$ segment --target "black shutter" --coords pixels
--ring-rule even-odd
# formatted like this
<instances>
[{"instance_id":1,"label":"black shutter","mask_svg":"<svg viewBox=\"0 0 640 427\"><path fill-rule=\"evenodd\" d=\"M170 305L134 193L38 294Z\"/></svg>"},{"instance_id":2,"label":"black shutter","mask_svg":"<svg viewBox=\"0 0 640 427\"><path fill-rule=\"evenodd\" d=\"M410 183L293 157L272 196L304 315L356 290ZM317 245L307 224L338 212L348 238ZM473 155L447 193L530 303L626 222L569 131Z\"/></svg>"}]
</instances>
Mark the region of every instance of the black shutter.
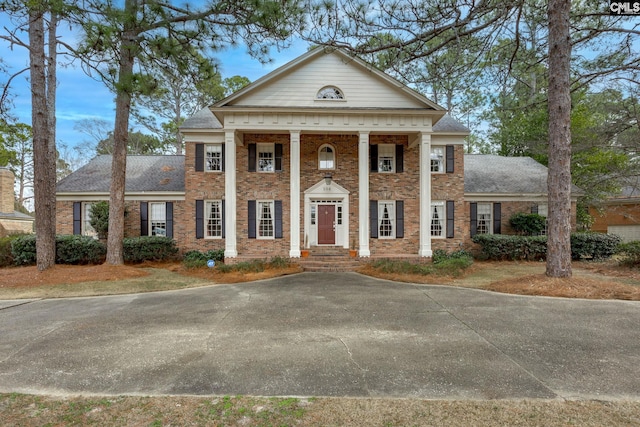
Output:
<instances>
[{"instance_id":1,"label":"black shutter","mask_svg":"<svg viewBox=\"0 0 640 427\"><path fill-rule=\"evenodd\" d=\"M501 203L494 203L493 206L493 234L501 234Z\"/></svg>"},{"instance_id":2,"label":"black shutter","mask_svg":"<svg viewBox=\"0 0 640 427\"><path fill-rule=\"evenodd\" d=\"M248 171L251 172L255 172L256 170L256 164L257 148L256 144L248 144Z\"/></svg>"},{"instance_id":3,"label":"black shutter","mask_svg":"<svg viewBox=\"0 0 640 427\"><path fill-rule=\"evenodd\" d=\"M454 146L452 145L447 145L446 148L446 173L453 173L454 171L454 163L455 159L454 154Z\"/></svg>"},{"instance_id":4,"label":"black shutter","mask_svg":"<svg viewBox=\"0 0 640 427\"><path fill-rule=\"evenodd\" d=\"M274 201L275 221L275 238L283 238L283 209L281 200Z\"/></svg>"},{"instance_id":5,"label":"black shutter","mask_svg":"<svg viewBox=\"0 0 640 427\"><path fill-rule=\"evenodd\" d=\"M378 172L378 146L376 145L369 145L370 165L370 172Z\"/></svg>"},{"instance_id":6,"label":"black shutter","mask_svg":"<svg viewBox=\"0 0 640 427\"><path fill-rule=\"evenodd\" d=\"M446 216L447 220L446 225L446 238L454 238L454 224L455 212L454 201L446 201Z\"/></svg>"},{"instance_id":7,"label":"black shutter","mask_svg":"<svg viewBox=\"0 0 640 427\"><path fill-rule=\"evenodd\" d=\"M396 163L396 173L400 173L404 172L403 164L403 160L404 146L402 145L396 145L395 149Z\"/></svg>"},{"instance_id":8,"label":"black shutter","mask_svg":"<svg viewBox=\"0 0 640 427\"><path fill-rule=\"evenodd\" d=\"M225 238L226 234L225 229L225 200L223 200L221 201L222 207L222 215L221 213L222 221L222 238Z\"/></svg>"},{"instance_id":9,"label":"black shutter","mask_svg":"<svg viewBox=\"0 0 640 427\"><path fill-rule=\"evenodd\" d=\"M148 202L141 202L140 205L140 235L142 236L146 236L150 233L148 233L149 229L148 224Z\"/></svg>"},{"instance_id":10,"label":"black shutter","mask_svg":"<svg viewBox=\"0 0 640 427\"><path fill-rule=\"evenodd\" d=\"M221 162L221 170L224 171L225 171L225 145L224 142L221 146L221 157L222 155Z\"/></svg>"},{"instance_id":11,"label":"black shutter","mask_svg":"<svg viewBox=\"0 0 640 427\"><path fill-rule=\"evenodd\" d=\"M204 239L204 200L196 200L195 203L195 220L196 222L195 227L196 239Z\"/></svg>"},{"instance_id":12,"label":"black shutter","mask_svg":"<svg viewBox=\"0 0 640 427\"><path fill-rule=\"evenodd\" d=\"M370 200L370 238L378 238L378 230L377 226L378 222L378 202L375 200Z\"/></svg>"},{"instance_id":13,"label":"black shutter","mask_svg":"<svg viewBox=\"0 0 640 427\"><path fill-rule=\"evenodd\" d=\"M257 238L256 237L256 200L249 200L248 203L248 238L253 239Z\"/></svg>"},{"instance_id":14,"label":"black shutter","mask_svg":"<svg viewBox=\"0 0 640 427\"><path fill-rule=\"evenodd\" d=\"M204 171L204 144L199 143L195 145L195 170L196 172L200 172Z\"/></svg>"},{"instance_id":15,"label":"black shutter","mask_svg":"<svg viewBox=\"0 0 640 427\"><path fill-rule=\"evenodd\" d=\"M471 237L475 236L477 232L477 203L470 203L470 233Z\"/></svg>"},{"instance_id":16,"label":"black shutter","mask_svg":"<svg viewBox=\"0 0 640 427\"><path fill-rule=\"evenodd\" d=\"M396 204L396 238L404 238L404 202L397 199Z\"/></svg>"},{"instance_id":17,"label":"black shutter","mask_svg":"<svg viewBox=\"0 0 640 427\"><path fill-rule=\"evenodd\" d=\"M283 144L275 144L275 171L282 171L283 146Z\"/></svg>"},{"instance_id":18,"label":"black shutter","mask_svg":"<svg viewBox=\"0 0 640 427\"><path fill-rule=\"evenodd\" d=\"M74 202L73 205L73 234L76 235L80 235L82 232L82 217L81 202Z\"/></svg>"},{"instance_id":19,"label":"black shutter","mask_svg":"<svg viewBox=\"0 0 640 427\"><path fill-rule=\"evenodd\" d=\"M173 202L166 202L165 206L166 214L166 237L173 238Z\"/></svg>"}]
</instances>

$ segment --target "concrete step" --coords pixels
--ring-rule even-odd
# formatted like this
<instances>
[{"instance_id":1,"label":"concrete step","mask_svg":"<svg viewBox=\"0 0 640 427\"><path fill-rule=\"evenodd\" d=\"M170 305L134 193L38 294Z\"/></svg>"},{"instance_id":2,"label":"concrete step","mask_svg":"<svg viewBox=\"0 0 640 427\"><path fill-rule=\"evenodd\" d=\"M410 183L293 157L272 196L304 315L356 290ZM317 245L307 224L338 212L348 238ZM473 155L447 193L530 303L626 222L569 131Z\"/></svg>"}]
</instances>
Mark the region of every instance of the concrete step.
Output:
<instances>
[{"instance_id":1,"label":"concrete step","mask_svg":"<svg viewBox=\"0 0 640 427\"><path fill-rule=\"evenodd\" d=\"M315 247L309 249L309 253L308 257L301 257L295 261L306 271L317 272L330 272L353 271L357 270L361 265L358 258L350 257L348 249L337 247Z\"/></svg>"}]
</instances>

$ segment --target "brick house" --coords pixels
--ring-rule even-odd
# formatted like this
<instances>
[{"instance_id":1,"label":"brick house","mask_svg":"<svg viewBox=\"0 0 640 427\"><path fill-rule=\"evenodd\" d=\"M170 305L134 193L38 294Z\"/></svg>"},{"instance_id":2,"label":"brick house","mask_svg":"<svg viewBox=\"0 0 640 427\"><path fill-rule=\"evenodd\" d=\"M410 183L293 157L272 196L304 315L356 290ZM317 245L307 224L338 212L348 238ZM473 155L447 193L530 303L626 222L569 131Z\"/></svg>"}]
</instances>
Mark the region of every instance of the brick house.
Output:
<instances>
[{"instance_id":1,"label":"brick house","mask_svg":"<svg viewBox=\"0 0 640 427\"><path fill-rule=\"evenodd\" d=\"M603 202L602 205L597 207L593 206L589 208L589 213L594 219L591 230L599 232L614 234L618 235L626 242L640 240L640 177L636 176L627 179L625 184L618 195L610 197Z\"/></svg>"},{"instance_id":2,"label":"brick house","mask_svg":"<svg viewBox=\"0 0 640 427\"><path fill-rule=\"evenodd\" d=\"M0 167L0 237L5 237L14 234L18 234L33 233L34 229L34 217L15 210L15 194L14 190L15 180L15 176L11 170L6 167Z\"/></svg>"},{"instance_id":3,"label":"brick house","mask_svg":"<svg viewBox=\"0 0 640 427\"><path fill-rule=\"evenodd\" d=\"M314 49L218 103L186 120L181 129L185 143L185 156L129 156L127 163L127 234L164 234L172 236L183 250L224 249L227 260L279 256L298 258L304 249L324 247L357 249L359 257L382 256L430 257L435 249L453 250L469 245L474 232L500 233L505 227L499 225L505 213L540 205L546 200L546 168L531 160L514 164L504 157L494 156L485 165L481 156L473 157L471 174L483 185L502 178L504 186L486 191L479 186L468 186L463 141L470 131L445 113L443 108L366 63L339 50ZM106 183L89 188L90 173L96 173L111 157L101 156L58 183L58 233L82 232L87 213L82 204L109 197ZM519 181L539 183L544 178L544 190L538 186L513 187ZM133 170L149 166L147 173Z\"/></svg>"}]
</instances>

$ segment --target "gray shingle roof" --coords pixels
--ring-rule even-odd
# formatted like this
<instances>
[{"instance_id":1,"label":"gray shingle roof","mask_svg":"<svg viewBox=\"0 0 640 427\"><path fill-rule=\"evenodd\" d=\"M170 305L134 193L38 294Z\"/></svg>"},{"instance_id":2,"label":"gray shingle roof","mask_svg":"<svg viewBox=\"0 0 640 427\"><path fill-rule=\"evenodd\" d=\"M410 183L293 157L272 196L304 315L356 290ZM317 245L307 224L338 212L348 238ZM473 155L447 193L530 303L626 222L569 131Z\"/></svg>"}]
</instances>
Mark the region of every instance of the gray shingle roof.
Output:
<instances>
[{"instance_id":1,"label":"gray shingle roof","mask_svg":"<svg viewBox=\"0 0 640 427\"><path fill-rule=\"evenodd\" d=\"M530 157L505 157L494 155L483 155L467 154L464 159L465 177L465 193L525 194L547 194L547 168Z\"/></svg>"},{"instance_id":2,"label":"gray shingle roof","mask_svg":"<svg viewBox=\"0 0 640 427\"><path fill-rule=\"evenodd\" d=\"M180 155L136 156L130 155L127 159L126 184L125 192L181 192L185 190L184 171L184 156ZM57 192L109 192L111 181L111 155L101 155L94 158L87 164L61 180L57 184Z\"/></svg>"},{"instance_id":3,"label":"gray shingle roof","mask_svg":"<svg viewBox=\"0 0 640 427\"><path fill-rule=\"evenodd\" d=\"M223 129L221 124L208 107L205 107L184 121L180 128L180 129L184 130L193 129Z\"/></svg>"},{"instance_id":4,"label":"gray shingle roof","mask_svg":"<svg viewBox=\"0 0 640 427\"><path fill-rule=\"evenodd\" d=\"M447 113L433 126L432 130L434 132L451 133L449 132L458 133L470 133L470 130L460 122Z\"/></svg>"}]
</instances>

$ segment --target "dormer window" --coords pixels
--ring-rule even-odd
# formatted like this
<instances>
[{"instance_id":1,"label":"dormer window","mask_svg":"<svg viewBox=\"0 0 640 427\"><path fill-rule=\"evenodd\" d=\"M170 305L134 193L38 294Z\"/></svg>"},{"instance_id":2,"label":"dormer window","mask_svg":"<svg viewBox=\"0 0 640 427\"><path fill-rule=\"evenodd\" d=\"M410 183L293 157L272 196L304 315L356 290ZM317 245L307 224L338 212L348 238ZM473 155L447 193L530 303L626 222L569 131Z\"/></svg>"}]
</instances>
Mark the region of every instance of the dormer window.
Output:
<instances>
[{"instance_id":1,"label":"dormer window","mask_svg":"<svg viewBox=\"0 0 640 427\"><path fill-rule=\"evenodd\" d=\"M334 86L326 86L319 90L316 96L316 99L323 100L343 100L344 96L343 92L338 88Z\"/></svg>"}]
</instances>

